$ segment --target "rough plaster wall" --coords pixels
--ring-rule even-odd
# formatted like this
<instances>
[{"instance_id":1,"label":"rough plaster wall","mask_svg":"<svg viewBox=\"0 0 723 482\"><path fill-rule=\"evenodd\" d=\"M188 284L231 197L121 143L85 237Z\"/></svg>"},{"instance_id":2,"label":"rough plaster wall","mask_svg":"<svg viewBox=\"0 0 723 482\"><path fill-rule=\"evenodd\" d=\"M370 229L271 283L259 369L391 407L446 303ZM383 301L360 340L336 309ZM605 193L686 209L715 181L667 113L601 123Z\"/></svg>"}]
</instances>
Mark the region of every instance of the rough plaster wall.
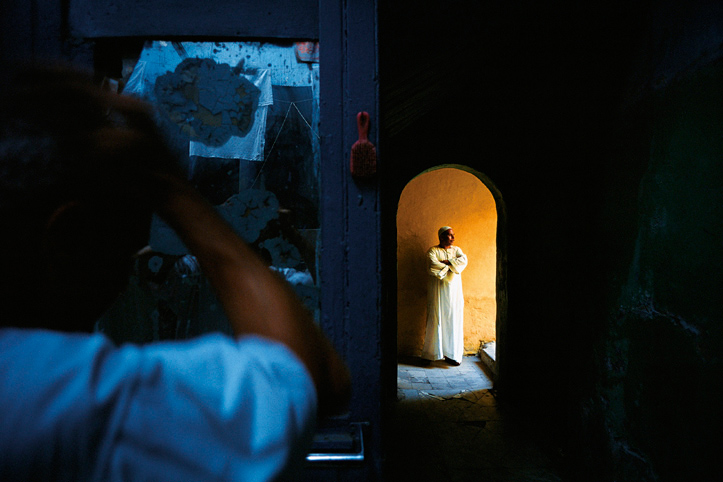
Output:
<instances>
[{"instance_id":1,"label":"rough plaster wall","mask_svg":"<svg viewBox=\"0 0 723 482\"><path fill-rule=\"evenodd\" d=\"M649 165L640 185L638 229L628 276L612 326L605 363L608 368L602 393L608 407L605 419L613 444L612 450L621 457L620 472L634 474L644 480L704 480L716 458L709 445L717 436L709 415L719 410L722 397L720 386L721 363L718 355L723 338L720 322L723 312L719 297L723 289L723 256L721 249L723 207L723 139L720 134L723 130L723 64L698 71L657 94L650 105L654 112Z\"/></svg>"},{"instance_id":2,"label":"rough plaster wall","mask_svg":"<svg viewBox=\"0 0 723 482\"><path fill-rule=\"evenodd\" d=\"M456 238L455 244L462 248L470 261L462 276L465 301L465 352L477 352L481 341L492 341L496 339L495 330L496 308L495 294L497 213L493 196L483 183L472 174L455 168L443 168L422 174L408 183L400 198L397 215L398 323L398 350L400 354L417 355L421 352L425 332L426 318L426 252L429 247L438 244L437 231L441 226L448 225L454 227Z\"/></svg>"},{"instance_id":3,"label":"rough plaster wall","mask_svg":"<svg viewBox=\"0 0 723 482\"><path fill-rule=\"evenodd\" d=\"M723 400L720 378L723 368L719 354L723 338L723 304L719 303L723 285L723 252L720 241L723 236L723 101L723 63L717 49L723 36L719 21L723 16L720 5L714 10L690 9L686 12L658 7L650 39L659 39L645 53L649 72L638 72L640 78L654 78L654 86L627 111L625 135L628 141L617 162L642 166L636 191L614 197L615 209L608 216L619 220L608 238L629 250L614 248L610 258L618 271L619 295L612 310L608 334L600 352L601 374L596 395L587 412L590 427L599 423L609 444L612 473L619 480L667 481L688 480L714 480L722 468L717 448L721 425L718 413ZM637 213L632 215L626 207L635 206ZM705 32L697 38L688 32ZM711 59L712 52L717 52L717 60Z\"/></svg>"}]
</instances>

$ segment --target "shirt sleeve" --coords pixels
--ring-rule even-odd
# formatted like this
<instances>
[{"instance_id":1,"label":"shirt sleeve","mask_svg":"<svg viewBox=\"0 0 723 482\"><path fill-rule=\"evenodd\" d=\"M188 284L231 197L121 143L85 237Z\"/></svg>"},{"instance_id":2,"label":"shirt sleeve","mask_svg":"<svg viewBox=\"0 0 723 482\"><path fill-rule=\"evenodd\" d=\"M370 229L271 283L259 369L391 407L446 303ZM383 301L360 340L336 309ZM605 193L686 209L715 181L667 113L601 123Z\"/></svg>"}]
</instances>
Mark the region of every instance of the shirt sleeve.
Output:
<instances>
[{"instance_id":1,"label":"shirt sleeve","mask_svg":"<svg viewBox=\"0 0 723 482\"><path fill-rule=\"evenodd\" d=\"M447 275L449 271L450 267L447 265L439 261L438 254L438 250L433 247L428 250L427 254L428 260L428 271L430 275L435 277L439 279L444 279Z\"/></svg>"},{"instance_id":2,"label":"shirt sleeve","mask_svg":"<svg viewBox=\"0 0 723 482\"><path fill-rule=\"evenodd\" d=\"M468 262L467 257L462 251L459 247L456 247L456 253L455 257L450 259L451 267L452 271L457 274L461 274L466 267Z\"/></svg>"},{"instance_id":3,"label":"shirt sleeve","mask_svg":"<svg viewBox=\"0 0 723 482\"><path fill-rule=\"evenodd\" d=\"M102 336L73 336L48 332L12 341L13 350L5 351L7 338L0 338L2 362L14 353L21 358L0 370L3 379L1 429L21 431L21 443L13 447L4 435L0 447L0 471L17 473L16 480L36 479L125 481L134 480L212 481L219 480L283 480L296 463L301 462L311 439L316 412L316 393L310 377L301 362L284 346L256 336L235 340L222 335L209 335L193 340L116 348ZM15 391L16 399L4 389Z\"/></svg>"}]
</instances>

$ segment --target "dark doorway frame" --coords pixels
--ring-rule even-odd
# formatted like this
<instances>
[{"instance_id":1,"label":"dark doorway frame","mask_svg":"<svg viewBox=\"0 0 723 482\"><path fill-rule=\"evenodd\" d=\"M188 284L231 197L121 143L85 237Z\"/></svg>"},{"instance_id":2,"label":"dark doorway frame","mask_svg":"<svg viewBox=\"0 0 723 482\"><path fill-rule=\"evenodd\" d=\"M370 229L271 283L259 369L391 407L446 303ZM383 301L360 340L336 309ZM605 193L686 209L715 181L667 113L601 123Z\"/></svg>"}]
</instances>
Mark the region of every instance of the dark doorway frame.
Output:
<instances>
[{"instance_id":1,"label":"dark doorway frame","mask_svg":"<svg viewBox=\"0 0 723 482\"><path fill-rule=\"evenodd\" d=\"M404 188L413 179L420 175L444 168L458 169L473 175L482 182L492 194L497 212L496 255L496 302L497 306L495 323L496 339L496 355L494 363L494 382L496 386L504 381L505 369L508 308L507 275L507 210L501 193L493 181L483 173L467 165L451 164L441 164L422 170L406 179L394 193L394 208L393 213L386 212L384 226L391 230L394 226L393 237L391 231L384 235L384 239L394 239L394 247L385 246L383 263L387 266L393 261L394 270L385 271L384 290L385 307L384 311L386 342L393 345L395 364L385 364L384 379L390 387L384 392L386 404L394 403L396 397L396 353L397 347L396 330L397 282L396 259L397 246L396 241L396 210ZM393 324L393 330L387 327Z\"/></svg>"}]
</instances>

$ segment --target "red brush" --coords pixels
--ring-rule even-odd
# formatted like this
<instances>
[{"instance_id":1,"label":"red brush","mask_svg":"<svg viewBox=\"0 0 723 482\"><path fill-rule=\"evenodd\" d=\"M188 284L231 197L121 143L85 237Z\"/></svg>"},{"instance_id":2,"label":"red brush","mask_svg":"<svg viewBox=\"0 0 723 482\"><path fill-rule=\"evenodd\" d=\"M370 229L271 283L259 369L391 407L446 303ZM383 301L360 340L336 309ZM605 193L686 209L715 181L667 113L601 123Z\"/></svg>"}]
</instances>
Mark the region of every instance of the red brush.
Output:
<instances>
[{"instance_id":1,"label":"red brush","mask_svg":"<svg viewBox=\"0 0 723 482\"><path fill-rule=\"evenodd\" d=\"M376 172L376 161L377 159L375 146L368 140L369 126L370 122L368 112L359 112L357 115L357 121L359 138L352 146L350 160L350 168L352 176L356 178L371 178Z\"/></svg>"}]
</instances>

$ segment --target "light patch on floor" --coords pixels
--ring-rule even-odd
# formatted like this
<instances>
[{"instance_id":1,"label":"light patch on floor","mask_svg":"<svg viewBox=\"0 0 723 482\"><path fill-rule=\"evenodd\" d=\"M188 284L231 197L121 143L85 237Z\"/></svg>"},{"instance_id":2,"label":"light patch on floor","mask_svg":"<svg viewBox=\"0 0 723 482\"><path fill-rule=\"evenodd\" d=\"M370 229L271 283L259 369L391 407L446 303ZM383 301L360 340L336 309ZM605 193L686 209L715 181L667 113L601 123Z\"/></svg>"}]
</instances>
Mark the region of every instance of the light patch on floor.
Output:
<instances>
[{"instance_id":1,"label":"light patch on floor","mask_svg":"<svg viewBox=\"0 0 723 482\"><path fill-rule=\"evenodd\" d=\"M424 367L419 359L411 358L398 362L397 403L395 408L393 441L388 459L392 480L443 480L447 482L482 480L493 482L557 482L561 480L556 474L550 461L538 447L501 416L491 380L484 371L479 356L466 356L460 366L453 366L443 361L435 361Z\"/></svg>"}]
</instances>

